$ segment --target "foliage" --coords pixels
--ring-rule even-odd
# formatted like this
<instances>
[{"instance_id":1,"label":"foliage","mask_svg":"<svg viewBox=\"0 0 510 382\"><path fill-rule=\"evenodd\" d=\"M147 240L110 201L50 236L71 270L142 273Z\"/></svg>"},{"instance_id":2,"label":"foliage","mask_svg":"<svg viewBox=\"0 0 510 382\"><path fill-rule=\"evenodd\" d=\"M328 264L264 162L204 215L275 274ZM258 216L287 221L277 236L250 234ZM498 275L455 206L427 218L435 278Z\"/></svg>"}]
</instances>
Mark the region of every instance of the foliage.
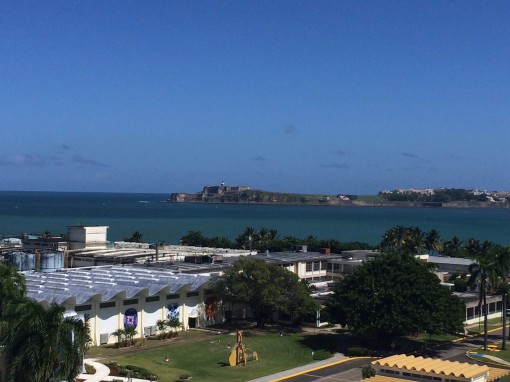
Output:
<instances>
[{"instance_id":1,"label":"foliage","mask_svg":"<svg viewBox=\"0 0 510 382\"><path fill-rule=\"evenodd\" d=\"M332 357L332 353L326 350L320 350L318 351L314 351L313 353L313 357L311 357L315 360L323 360L328 359Z\"/></svg>"},{"instance_id":2,"label":"foliage","mask_svg":"<svg viewBox=\"0 0 510 382\"><path fill-rule=\"evenodd\" d=\"M488 293L494 294L498 292L506 296L508 287L507 284L507 276L510 269L510 255L509 250L488 241L480 243L478 240L470 239L466 246L469 257L475 262L469 266L470 277L468 283L472 289L477 288L479 295L479 306L487 307L486 297ZM483 309L484 319L484 348L487 349L488 335L487 331L488 325L487 309ZM503 331L503 347L505 347L505 331ZM506 311L505 303L502 311ZM503 297L503 302L507 299Z\"/></svg>"},{"instance_id":3,"label":"foliage","mask_svg":"<svg viewBox=\"0 0 510 382\"><path fill-rule=\"evenodd\" d=\"M158 320L156 323L159 332L158 335L160 339L168 338L177 336L177 332L176 330L180 328L183 328L183 324L180 322L178 318L171 318L173 319L162 320Z\"/></svg>"},{"instance_id":4,"label":"foliage","mask_svg":"<svg viewBox=\"0 0 510 382\"><path fill-rule=\"evenodd\" d=\"M364 379L372 377L376 375L375 369L369 364L367 365L365 365L362 369L362 379Z\"/></svg>"},{"instance_id":5,"label":"foliage","mask_svg":"<svg viewBox=\"0 0 510 382\"><path fill-rule=\"evenodd\" d=\"M7 304L13 303L16 301L21 300L25 298L26 290L26 285L24 277L18 272L14 266L10 265L0 264L0 317L1 317Z\"/></svg>"},{"instance_id":6,"label":"foliage","mask_svg":"<svg viewBox=\"0 0 510 382\"><path fill-rule=\"evenodd\" d=\"M135 365L122 365L117 362L113 361L106 365L116 370L116 372L119 376L136 378L145 379L152 381L158 380L158 376L143 367Z\"/></svg>"},{"instance_id":7,"label":"foliage","mask_svg":"<svg viewBox=\"0 0 510 382\"><path fill-rule=\"evenodd\" d=\"M329 248L334 253L339 253L345 250L370 249L372 248L369 244L360 242L343 242L333 239L318 239L313 236L301 239L291 236L279 237L277 230L263 227L257 230L252 227L247 227L232 241L224 237L206 237L200 232L194 231L190 231L181 238L180 242L184 245L204 247L241 249L251 249L260 252L264 252L268 250L272 252L292 251L297 245L306 245L309 251L319 251L325 248Z\"/></svg>"},{"instance_id":8,"label":"foliage","mask_svg":"<svg viewBox=\"0 0 510 382\"><path fill-rule=\"evenodd\" d=\"M81 370L81 356L84 350L85 332L84 325L80 320L70 317L64 317L64 308L54 303L47 309L35 301L26 298L24 301L8 306L3 316L9 321L8 328L7 342L5 353L7 364L7 381L29 380L39 382L45 382L51 377L61 380L73 381Z\"/></svg>"},{"instance_id":9,"label":"foliage","mask_svg":"<svg viewBox=\"0 0 510 382\"><path fill-rule=\"evenodd\" d=\"M440 243L439 234L434 230L426 234L418 227L405 227L398 225L391 228L386 231L379 246L380 251L385 252L395 251L409 255L416 255L423 254L427 249L440 248Z\"/></svg>"},{"instance_id":10,"label":"foliage","mask_svg":"<svg viewBox=\"0 0 510 382\"><path fill-rule=\"evenodd\" d=\"M203 236L201 232L195 231L189 231L186 235L182 237L180 241L182 245L194 246L201 247L226 248L235 248L235 244L226 238L224 237L218 237L208 238Z\"/></svg>"},{"instance_id":11,"label":"foliage","mask_svg":"<svg viewBox=\"0 0 510 382\"><path fill-rule=\"evenodd\" d=\"M291 272L274 264L250 257L242 257L221 276L217 276L213 281L215 291L225 302L233 304L241 303L250 306L258 327L263 327L268 321L272 313L277 312L286 313L296 319L312 314L316 310L317 306L310 294L308 286L299 280L298 276Z\"/></svg>"},{"instance_id":12,"label":"foliage","mask_svg":"<svg viewBox=\"0 0 510 382\"><path fill-rule=\"evenodd\" d=\"M411 191L405 192L395 190L391 192L386 192L381 194L384 199L391 201L400 201L423 202L430 202L443 203L455 201L471 201L484 202L488 200L488 198L486 194L475 195L474 193L464 189L458 189L453 188L449 189L436 189L433 194L425 194Z\"/></svg>"},{"instance_id":13,"label":"foliage","mask_svg":"<svg viewBox=\"0 0 510 382\"><path fill-rule=\"evenodd\" d=\"M130 236L132 237L125 238L124 241L129 242L138 243L142 243L143 234L138 231L136 231Z\"/></svg>"},{"instance_id":14,"label":"foliage","mask_svg":"<svg viewBox=\"0 0 510 382\"><path fill-rule=\"evenodd\" d=\"M95 374L96 372L96 370L94 366L86 363L84 364L85 372L88 374Z\"/></svg>"},{"instance_id":15,"label":"foliage","mask_svg":"<svg viewBox=\"0 0 510 382\"><path fill-rule=\"evenodd\" d=\"M461 331L465 313L464 303L445 288L441 286L438 277L429 270L426 264L408 255L397 253L389 253L355 268L352 274L348 275L334 287L334 293L326 305L333 321L348 326L358 334L374 336L385 342L396 337L425 331L432 334L447 333L456 333Z\"/></svg>"}]
</instances>

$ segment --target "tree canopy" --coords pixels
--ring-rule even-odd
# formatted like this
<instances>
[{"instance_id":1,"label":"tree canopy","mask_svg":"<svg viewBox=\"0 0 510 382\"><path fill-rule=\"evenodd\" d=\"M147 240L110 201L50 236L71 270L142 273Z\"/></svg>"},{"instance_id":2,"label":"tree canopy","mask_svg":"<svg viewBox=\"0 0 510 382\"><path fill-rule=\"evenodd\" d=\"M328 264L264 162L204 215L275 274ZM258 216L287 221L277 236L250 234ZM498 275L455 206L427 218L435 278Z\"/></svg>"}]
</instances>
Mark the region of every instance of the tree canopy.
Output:
<instances>
[{"instance_id":1,"label":"tree canopy","mask_svg":"<svg viewBox=\"0 0 510 382\"><path fill-rule=\"evenodd\" d=\"M219 276L214 280L215 290L226 304L246 304L250 307L259 327L263 327L268 321L272 313L279 312L288 314L295 320L314 313L318 306L310 295L309 287L305 283L300 281L297 275L275 264L269 263L262 260L248 257L241 257L236 263L221 276Z\"/></svg>"},{"instance_id":2,"label":"tree canopy","mask_svg":"<svg viewBox=\"0 0 510 382\"><path fill-rule=\"evenodd\" d=\"M354 269L352 274L348 275L335 286L333 294L326 307L333 321L347 326L359 334L375 336L382 340L421 332L436 333L456 333L462 330L465 313L465 306L463 302L440 284L438 277L430 271L426 264L410 256L393 252L385 254Z\"/></svg>"}]
</instances>

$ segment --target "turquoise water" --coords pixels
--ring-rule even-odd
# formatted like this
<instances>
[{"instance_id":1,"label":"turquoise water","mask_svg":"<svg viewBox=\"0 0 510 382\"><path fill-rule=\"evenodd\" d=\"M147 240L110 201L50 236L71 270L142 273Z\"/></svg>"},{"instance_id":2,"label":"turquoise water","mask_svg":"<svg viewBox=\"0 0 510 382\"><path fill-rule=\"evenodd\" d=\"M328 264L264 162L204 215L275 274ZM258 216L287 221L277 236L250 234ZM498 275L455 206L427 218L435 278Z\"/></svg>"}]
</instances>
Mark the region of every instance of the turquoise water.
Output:
<instances>
[{"instance_id":1,"label":"turquoise water","mask_svg":"<svg viewBox=\"0 0 510 382\"><path fill-rule=\"evenodd\" d=\"M43 192L0 192L0 236L17 235L24 233L42 233L47 230L54 234L66 233L69 225L109 225L108 236L109 241L121 240L137 231L142 232L144 241L178 244L180 238L190 231L200 231L206 236L224 236L233 240L247 225L257 229L264 227L276 229L281 236L291 235L300 238L312 235L320 239L334 239L342 241L361 241L376 245L387 229L396 225L417 226L424 230L437 229L443 239L449 239L456 235L464 240L470 238L492 241L504 245L510 245L510 209L457 209L423 208L347 207L299 206L177 204L164 203L169 194L67 193Z\"/></svg>"}]
</instances>

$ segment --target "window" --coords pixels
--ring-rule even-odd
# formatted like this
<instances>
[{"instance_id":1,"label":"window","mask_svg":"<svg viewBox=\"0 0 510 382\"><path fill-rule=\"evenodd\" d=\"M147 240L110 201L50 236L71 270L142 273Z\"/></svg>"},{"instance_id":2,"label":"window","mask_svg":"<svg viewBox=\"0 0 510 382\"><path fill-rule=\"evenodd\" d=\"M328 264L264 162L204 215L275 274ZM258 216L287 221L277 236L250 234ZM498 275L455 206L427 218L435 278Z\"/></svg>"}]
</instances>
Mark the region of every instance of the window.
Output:
<instances>
[{"instance_id":1,"label":"window","mask_svg":"<svg viewBox=\"0 0 510 382\"><path fill-rule=\"evenodd\" d=\"M86 311L90 311L92 309L91 305L82 305L80 306L75 306L74 310L78 313L79 312Z\"/></svg>"},{"instance_id":2,"label":"window","mask_svg":"<svg viewBox=\"0 0 510 382\"><path fill-rule=\"evenodd\" d=\"M170 294L168 295L167 296L167 300L174 299L178 299L180 298L180 294Z\"/></svg>"},{"instance_id":3,"label":"window","mask_svg":"<svg viewBox=\"0 0 510 382\"><path fill-rule=\"evenodd\" d=\"M149 297L146 297L145 301L148 302L153 302L158 301L160 300L160 296L153 296Z\"/></svg>"},{"instance_id":4,"label":"window","mask_svg":"<svg viewBox=\"0 0 510 382\"><path fill-rule=\"evenodd\" d=\"M115 301L111 302L108 302L100 303L100 308L109 308L114 307L116 306Z\"/></svg>"},{"instance_id":5,"label":"window","mask_svg":"<svg viewBox=\"0 0 510 382\"><path fill-rule=\"evenodd\" d=\"M316 271L320 271L321 265L320 261L316 262L314 262L313 265L313 270Z\"/></svg>"},{"instance_id":6,"label":"window","mask_svg":"<svg viewBox=\"0 0 510 382\"><path fill-rule=\"evenodd\" d=\"M127 299L129 300L124 300L123 303L124 306L129 305L139 304L138 303L138 299Z\"/></svg>"},{"instance_id":7,"label":"window","mask_svg":"<svg viewBox=\"0 0 510 382\"><path fill-rule=\"evenodd\" d=\"M187 293L187 297L191 297L198 296L199 294L199 292L197 291L193 292L189 292Z\"/></svg>"},{"instance_id":8,"label":"window","mask_svg":"<svg viewBox=\"0 0 510 382\"><path fill-rule=\"evenodd\" d=\"M310 272L313 270L312 266L313 268L313 263L311 262L307 262L306 265L306 272Z\"/></svg>"}]
</instances>

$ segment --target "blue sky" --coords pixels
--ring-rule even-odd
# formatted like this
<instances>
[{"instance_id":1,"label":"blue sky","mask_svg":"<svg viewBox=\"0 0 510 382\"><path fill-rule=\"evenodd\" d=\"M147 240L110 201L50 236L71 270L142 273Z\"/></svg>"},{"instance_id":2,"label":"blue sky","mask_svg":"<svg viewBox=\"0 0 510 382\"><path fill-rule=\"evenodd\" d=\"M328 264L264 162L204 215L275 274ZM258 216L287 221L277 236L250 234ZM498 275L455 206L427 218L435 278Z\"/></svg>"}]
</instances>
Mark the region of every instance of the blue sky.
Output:
<instances>
[{"instance_id":1,"label":"blue sky","mask_svg":"<svg viewBox=\"0 0 510 382\"><path fill-rule=\"evenodd\" d=\"M510 190L510 1L237 1L0 1L0 190L151 192L196 192L207 184L247 185L251 188L285 192L373 194L386 189L421 187L447 187Z\"/></svg>"}]
</instances>

